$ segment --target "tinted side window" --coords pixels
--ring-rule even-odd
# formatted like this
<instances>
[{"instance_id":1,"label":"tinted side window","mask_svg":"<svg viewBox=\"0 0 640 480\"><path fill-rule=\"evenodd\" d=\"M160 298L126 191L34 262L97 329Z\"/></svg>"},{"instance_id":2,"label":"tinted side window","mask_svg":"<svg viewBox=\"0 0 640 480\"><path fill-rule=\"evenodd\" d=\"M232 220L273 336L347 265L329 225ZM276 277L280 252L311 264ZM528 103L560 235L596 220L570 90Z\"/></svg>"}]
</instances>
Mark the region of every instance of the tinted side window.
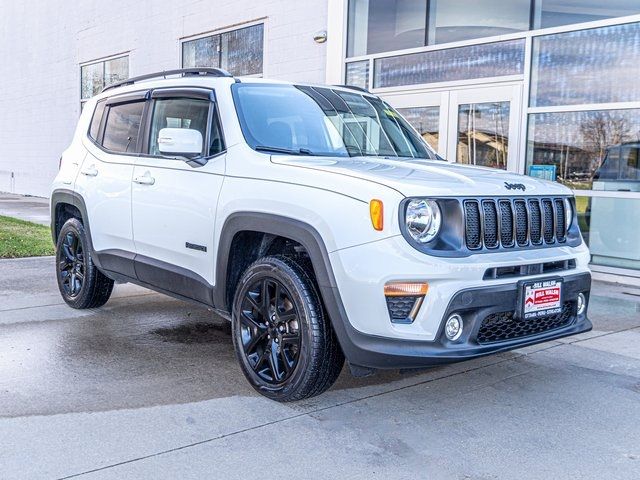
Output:
<instances>
[{"instance_id":1,"label":"tinted side window","mask_svg":"<svg viewBox=\"0 0 640 480\"><path fill-rule=\"evenodd\" d=\"M97 102L93 115L89 131L89 135L92 139L96 140L98 138L99 130L104 111L105 107L105 101Z\"/></svg>"},{"instance_id":2,"label":"tinted side window","mask_svg":"<svg viewBox=\"0 0 640 480\"><path fill-rule=\"evenodd\" d=\"M144 102L137 102L133 103L114 105L109 108L102 145L107 149L116 152L136 152Z\"/></svg>"},{"instance_id":3,"label":"tinted side window","mask_svg":"<svg viewBox=\"0 0 640 480\"><path fill-rule=\"evenodd\" d=\"M204 141L206 137L206 131L210 101L209 100L188 98L168 98L166 99L156 99L155 104L151 129L151 135L149 141L149 154L154 155L161 155L158 145L158 136L161 129L169 128L193 129L200 132Z\"/></svg>"}]
</instances>

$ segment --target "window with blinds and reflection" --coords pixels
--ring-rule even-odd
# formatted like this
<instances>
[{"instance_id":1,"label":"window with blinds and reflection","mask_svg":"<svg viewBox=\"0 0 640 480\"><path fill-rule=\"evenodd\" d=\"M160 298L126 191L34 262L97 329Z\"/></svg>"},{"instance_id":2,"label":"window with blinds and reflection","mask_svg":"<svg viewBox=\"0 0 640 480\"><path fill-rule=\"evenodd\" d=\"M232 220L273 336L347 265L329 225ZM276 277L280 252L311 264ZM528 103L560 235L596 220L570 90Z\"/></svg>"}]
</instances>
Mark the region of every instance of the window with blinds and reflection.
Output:
<instances>
[{"instance_id":1,"label":"window with blinds and reflection","mask_svg":"<svg viewBox=\"0 0 640 480\"><path fill-rule=\"evenodd\" d=\"M182 60L183 68L202 67L222 68L229 71L233 75L250 75L261 74L263 70L264 28L263 23L192 40L185 41L182 45Z\"/></svg>"},{"instance_id":2,"label":"window with blinds and reflection","mask_svg":"<svg viewBox=\"0 0 640 480\"><path fill-rule=\"evenodd\" d=\"M637 101L640 97L640 82L638 82L640 49L640 23L632 23L537 37L533 39L531 92L530 106L535 107Z\"/></svg>"},{"instance_id":3,"label":"window with blinds and reflection","mask_svg":"<svg viewBox=\"0 0 640 480\"><path fill-rule=\"evenodd\" d=\"M115 58L96 62L81 66L81 101L84 101L101 92L103 88L119 81L126 80L129 76L129 56L122 56Z\"/></svg>"},{"instance_id":4,"label":"window with blinds and reflection","mask_svg":"<svg viewBox=\"0 0 640 480\"><path fill-rule=\"evenodd\" d=\"M376 59L374 70L374 84L375 88L465 80L471 79L523 74L524 68L524 58L525 42L523 38L509 41L490 43L390 57Z\"/></svg>"},{"instance_id":5,"label":"window with blinds and reflection","mask_svg":"<svg viewBox=\"0 0 640 480\"><path fill-rule=\"evenodd\" d=\"M353 62L346 64L345 84L347 85L359 87L364 89L368 89L369 83L369 60Z\"/></svg>"}]
</instances>

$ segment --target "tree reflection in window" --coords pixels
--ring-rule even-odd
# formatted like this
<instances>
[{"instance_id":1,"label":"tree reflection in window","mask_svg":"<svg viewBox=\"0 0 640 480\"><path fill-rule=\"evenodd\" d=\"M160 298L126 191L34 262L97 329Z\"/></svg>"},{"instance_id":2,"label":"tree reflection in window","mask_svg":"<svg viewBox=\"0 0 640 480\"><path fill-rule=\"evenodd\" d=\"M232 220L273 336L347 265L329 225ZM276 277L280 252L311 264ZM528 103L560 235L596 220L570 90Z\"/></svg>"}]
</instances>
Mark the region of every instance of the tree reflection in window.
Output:
<instances>
[{"instance_id":1,"label":"tree reflection in window","mask_svg":"<svg viewBox=\"0 0 640 480\"><path fill-rule=\"evenodd\" d=\"M640 146L640 109L622 110L547 113L532 114L529 118L529 127L527 161L527 173L531 173L531 165L555 165L556 180L574 189L618 190L640 191L640 166L638 162L638 150Z\"/></svg>"}]
</instances>

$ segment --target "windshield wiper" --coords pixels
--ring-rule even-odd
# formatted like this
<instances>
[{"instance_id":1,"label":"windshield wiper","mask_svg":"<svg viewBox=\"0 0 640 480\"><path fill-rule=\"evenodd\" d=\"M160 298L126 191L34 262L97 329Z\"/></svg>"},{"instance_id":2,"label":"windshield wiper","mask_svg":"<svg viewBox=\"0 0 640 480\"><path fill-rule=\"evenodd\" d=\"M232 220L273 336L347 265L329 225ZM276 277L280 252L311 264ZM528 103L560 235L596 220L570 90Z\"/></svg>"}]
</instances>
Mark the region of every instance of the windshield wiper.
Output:
<instances>
[{"instance_id":1,"label":"windshield wiper","mask_svg":"<svg viewBox=\"0 0 640 480\"><path fill-rule=\"evenodd\" d=\"M267 152L280 153L294 155L315 155L311 150L304 148L294 149L290 149L279 147L266 146L258 145L253 148L257 151L262 151Z\"/></svg>"}]
</instances>

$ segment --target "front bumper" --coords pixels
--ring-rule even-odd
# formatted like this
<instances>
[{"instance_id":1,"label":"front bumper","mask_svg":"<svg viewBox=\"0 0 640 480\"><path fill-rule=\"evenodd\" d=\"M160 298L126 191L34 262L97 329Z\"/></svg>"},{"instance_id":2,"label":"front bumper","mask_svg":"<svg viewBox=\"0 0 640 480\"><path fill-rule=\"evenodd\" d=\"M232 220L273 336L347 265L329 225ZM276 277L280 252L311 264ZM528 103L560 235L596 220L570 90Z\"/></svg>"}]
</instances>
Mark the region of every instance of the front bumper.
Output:
<instances>
[{"instance_id":1,"label":"front bumper","mask_svg":"<svg viewBox=\"0 0 640 480\"><path fill-rule=\"evenodd\" d=\"M483 344L477 341L478 332L484 319L495 313L515 311L518 299L519 289L517 282L512 283L465 289L453 296L446 309L434 341L427 341L393 338L367 334L357 330L348 322L344 322L336 328L345 354L351 364L363 367L379 369L417 368L455 362L513 349L584 332L591 330L592 326L586 314L577 315L575 306L578 293L583 292L588 302L591 283L590 273L579 273L553 276L563 280L563 292L564 302L573 302L570 318L560 327L529 335ZM465 328L462 337L454 342L448 341L443 333L442 320L455 312L463 316ZM325 291L323 296L336 293Z\"/></svg>"}]
</instances>

